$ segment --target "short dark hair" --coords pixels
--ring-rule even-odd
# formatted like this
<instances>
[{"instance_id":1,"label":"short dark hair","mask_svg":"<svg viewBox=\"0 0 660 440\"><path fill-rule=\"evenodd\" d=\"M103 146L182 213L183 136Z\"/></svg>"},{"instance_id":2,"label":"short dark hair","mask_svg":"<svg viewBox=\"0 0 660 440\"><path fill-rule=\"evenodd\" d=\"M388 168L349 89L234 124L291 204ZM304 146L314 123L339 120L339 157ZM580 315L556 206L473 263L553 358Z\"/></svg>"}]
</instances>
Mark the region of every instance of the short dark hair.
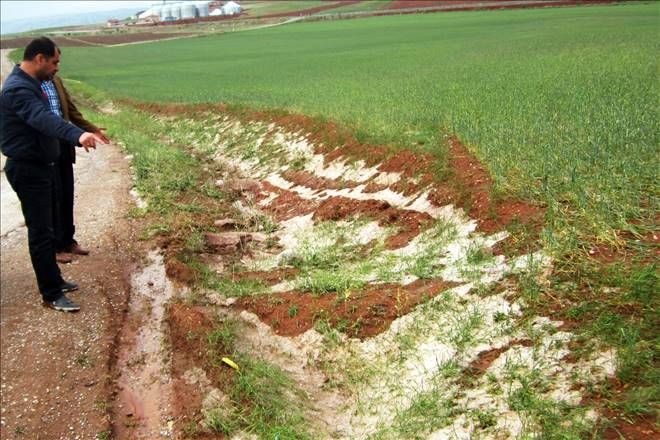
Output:
<instances>
[{"instance_id":1,"label":"short dark hair","mask_svg":"<svg viewBox=\"0 0 660 440\"><path fill-rule=\"evenodd\" d=\"M44 37L40 37L31 41L25 48L23 58L24 61L32 61L38 54L42 54L48 59L54 56L57 50L59 53L59 48L50 38Z\"/></svg>"}]
</instances>

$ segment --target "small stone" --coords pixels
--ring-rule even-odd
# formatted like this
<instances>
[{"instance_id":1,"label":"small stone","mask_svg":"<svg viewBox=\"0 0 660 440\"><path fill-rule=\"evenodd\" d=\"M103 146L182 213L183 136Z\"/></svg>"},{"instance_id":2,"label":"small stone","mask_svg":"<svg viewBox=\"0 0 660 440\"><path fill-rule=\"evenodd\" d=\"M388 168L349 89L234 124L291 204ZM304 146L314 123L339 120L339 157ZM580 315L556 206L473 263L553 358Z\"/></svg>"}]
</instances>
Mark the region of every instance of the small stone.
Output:
<instances>
[{"instance_id":1,"label":"small stone","mask_svg":"<svg viewBox=\"0 0 660 440\"><path fill-rule=\"evenodd\" d=\"M237 300L237 298L228 298L223 295L219 294L216 292L210 291L207 296L210 302L216 305L222 306L229 307L234 304Z\"/></svg>"},{"instance_id":2,"label":"small stone","mask_svg":"<svg viewBox=\"0 0 660 440\"><path fill-rule=\"evenodd\" d=\"M235 229L237 223L234 219L226 218L218 220L217 219L214 223L215 226L223 230L231 230Z\"/></svg>"}]
</instances>

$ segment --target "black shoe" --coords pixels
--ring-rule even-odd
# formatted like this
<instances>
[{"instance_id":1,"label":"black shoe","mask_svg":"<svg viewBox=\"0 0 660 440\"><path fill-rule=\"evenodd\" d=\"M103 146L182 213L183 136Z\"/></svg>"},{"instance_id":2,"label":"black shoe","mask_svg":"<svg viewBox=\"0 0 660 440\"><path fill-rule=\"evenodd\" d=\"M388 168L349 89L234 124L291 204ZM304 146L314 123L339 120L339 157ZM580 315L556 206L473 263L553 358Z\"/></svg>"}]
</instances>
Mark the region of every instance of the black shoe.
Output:
<instances>
[{"instance_id":1,"label":"black shoe","mask_svg":"<svg viewBox=\"0 0 660 440\"><path fill-rule=\"evenodd\" d=\"M79 289L79 287L77 284L65 281L63 281L60 287L60 288L63 294L64 293L75 291Z\"/></svg>"},{"instance_id":2,"label":"black shoe","mask_svg":"<svg viewBox=\"0 0 660 440\"><path fill-rule=\"evenodd\" d=\"M80 306L70 300L63 294L61 297L54 301L44 301L43 305L58 311L71 312L76 312L80 310Z\"/></svg>"}]
</instances>

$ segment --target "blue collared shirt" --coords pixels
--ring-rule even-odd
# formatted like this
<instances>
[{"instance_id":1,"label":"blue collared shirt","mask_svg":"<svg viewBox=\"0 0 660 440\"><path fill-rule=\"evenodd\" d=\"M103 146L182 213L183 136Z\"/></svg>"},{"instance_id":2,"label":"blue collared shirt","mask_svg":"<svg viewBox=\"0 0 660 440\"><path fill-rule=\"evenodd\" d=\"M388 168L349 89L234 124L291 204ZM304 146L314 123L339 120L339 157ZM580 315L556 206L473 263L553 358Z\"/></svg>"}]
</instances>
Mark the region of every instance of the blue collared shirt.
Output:
<instances>
[{"instance_id":1,"label":"blue collared shirt","mask_svg":"<svg viewBox=\"0 0 660 440\"><path fill-rule=\"evenodd\" d=\"M40 84L42 89L48 98L49 106L52 112L61 117L63 116L61 105L57 91L53 81L44 81Z\"/></svg>"}]
</instances>

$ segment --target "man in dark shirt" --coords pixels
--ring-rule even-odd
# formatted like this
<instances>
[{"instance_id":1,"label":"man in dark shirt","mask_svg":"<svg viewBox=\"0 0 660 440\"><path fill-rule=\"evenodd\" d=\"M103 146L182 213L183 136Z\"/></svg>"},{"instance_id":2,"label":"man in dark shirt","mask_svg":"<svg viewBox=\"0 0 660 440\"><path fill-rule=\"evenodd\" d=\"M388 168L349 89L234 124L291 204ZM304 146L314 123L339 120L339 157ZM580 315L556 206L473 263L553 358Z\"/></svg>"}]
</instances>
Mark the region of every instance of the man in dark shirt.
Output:
<instances>
[{"instance_id":1,"label":"man in dark shirt","mask_svg":"<svg viewBox=\"0 0 660 440\"><path fill-rule=\"evenodd\" d=\"M55 165L60 153L59 140L83 146L86 151L96 147L97 142L104 143L103 139L66 122L50 111L47 98L40 88L41 81L51 79L59 69L60 52L52 40L42 37L34 40L26 46L21 64L16 66L6 80L0 95L0 149L7 158L5 173L8 181L18 195L28 231L28 242L31 259L44 305L60 311L76 311L81 308L66 297L65 293L76 290L78 286L63 280L55 258L55 237L53 225L54 205L56 199L55 188Z\"/></svg>"}]
</instances>

